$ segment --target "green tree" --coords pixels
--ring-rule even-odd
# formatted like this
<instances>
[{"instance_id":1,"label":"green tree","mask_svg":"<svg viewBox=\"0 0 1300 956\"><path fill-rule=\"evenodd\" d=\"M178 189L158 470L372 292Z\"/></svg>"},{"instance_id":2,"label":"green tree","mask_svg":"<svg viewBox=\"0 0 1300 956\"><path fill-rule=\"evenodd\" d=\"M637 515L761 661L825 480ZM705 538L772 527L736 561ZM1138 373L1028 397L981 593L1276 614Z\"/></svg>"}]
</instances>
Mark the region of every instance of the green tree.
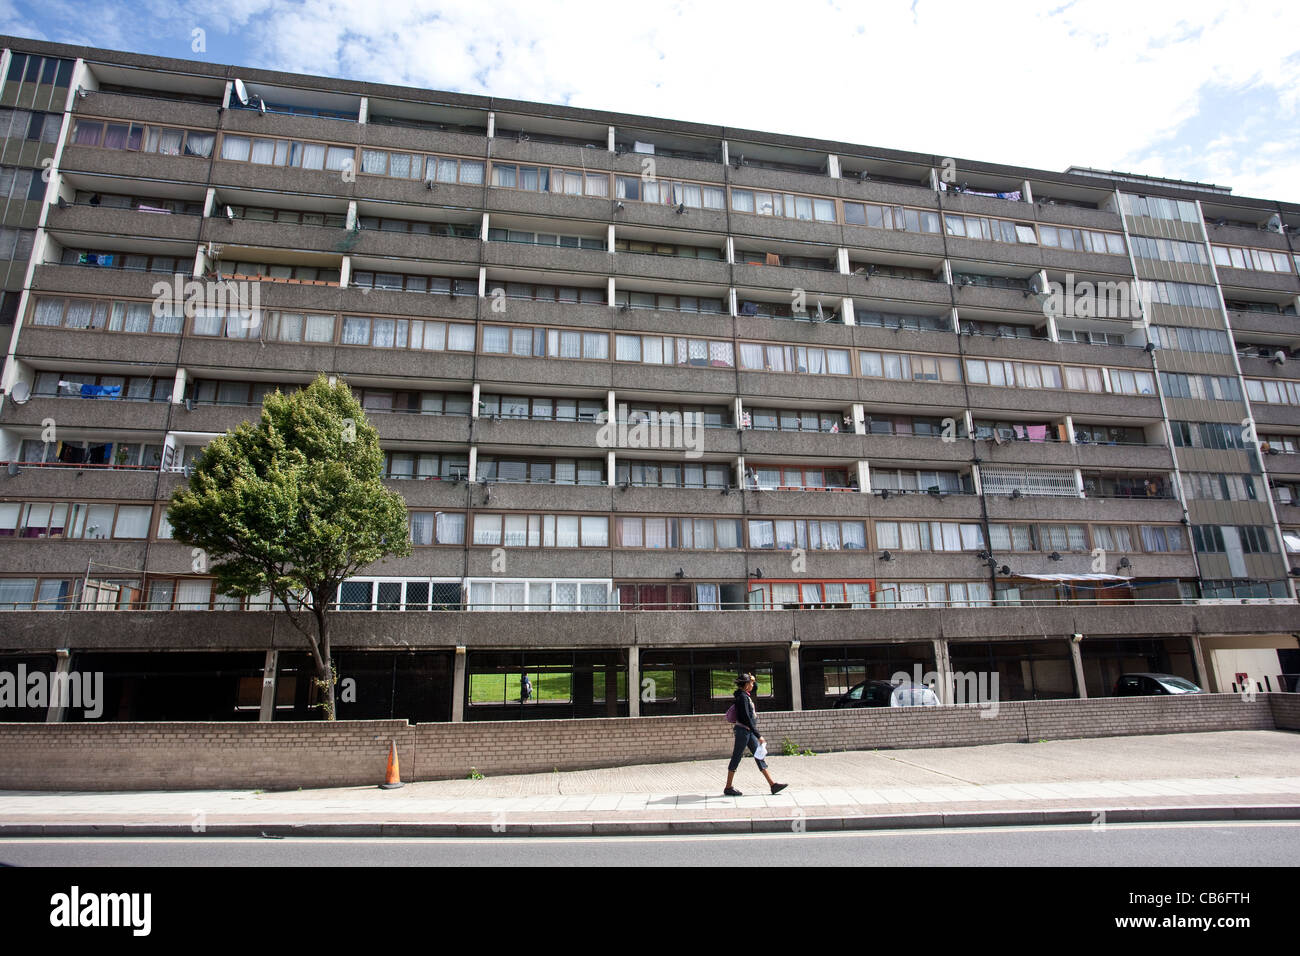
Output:
<instances>
[{"instance_id":1,"label":"green tree","mask_svg":"<svg viewBox=\"0 0 1300 956\"><path fill-rule=\"evenodd\" d=\"M330 647L330 617L341 582L388 555L403 556L410 554L407 512L403 498L382 485L383 456L375 429L366 421L362 408L344 381L332 386L323 375L301 391L266 395L259 423L243 422L237 429L213 440L196 462L188 486L174 492L168 512L174 539L205 551L220 592L246 597L269 591L310 646L327 719L335 719L334 675Z\"/></svg>"}]
</instances>

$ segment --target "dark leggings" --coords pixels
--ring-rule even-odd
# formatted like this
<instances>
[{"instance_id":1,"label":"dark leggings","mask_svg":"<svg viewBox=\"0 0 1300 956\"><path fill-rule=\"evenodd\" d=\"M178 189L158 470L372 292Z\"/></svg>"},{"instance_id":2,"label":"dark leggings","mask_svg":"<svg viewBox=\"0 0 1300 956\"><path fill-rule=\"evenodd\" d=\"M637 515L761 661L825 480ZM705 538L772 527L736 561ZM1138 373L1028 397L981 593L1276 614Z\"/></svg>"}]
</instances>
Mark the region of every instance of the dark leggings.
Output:
<instances>
[{"instance_id":1,"label":"dark leggings","mask_svg":"<svg viewBox=\"0 0 1300 956\"><path fill-rule=\"evenodd\" d=\"M759 747L759 738L742 724L737 723L734 727L734 743L732 755L728 765L728 771L733 773L737 770L747 748L752 753ZM767 770L767 765L764 760L756 758L756 762L760 770Z\"/></svg>"}]
</instances>

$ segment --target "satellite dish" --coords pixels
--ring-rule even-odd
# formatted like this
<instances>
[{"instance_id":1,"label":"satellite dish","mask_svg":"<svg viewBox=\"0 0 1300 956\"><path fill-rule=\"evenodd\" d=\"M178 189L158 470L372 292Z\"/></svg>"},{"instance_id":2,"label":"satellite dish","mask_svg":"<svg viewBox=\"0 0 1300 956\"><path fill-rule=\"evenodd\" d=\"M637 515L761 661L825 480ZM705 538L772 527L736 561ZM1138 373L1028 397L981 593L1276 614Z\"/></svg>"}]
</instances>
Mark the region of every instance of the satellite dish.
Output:
<instances>
[{"instance_id":1,"label":"satellite dish","mask_svg":"<svg viewBox=\"0 0 1300 956\"><path fill-rule=\"evenodd\" d=\"M1269 231L1280 234L1284 232L1284 227L1280 215L1275 212L1268 220L1265 228Z\"/></svg>"},{"instance_id":2,"label":"satellite dish","mask_svg":"<svg viewBox=\"0 0 1300 956\"><path fill-rule=\"evenodd\" d=\"M227 205L225 208L225 213L227 220L232 221L235 219L235 214L231 206Z\"/></svg>"},{"instance_id":3,"label":"satellite dish","mask_svg":"<svg viewBox=\"0 0 1300 956\"><path fill-rule=\"evenodd\" d=\"M249 94L242 80L238 78L234 78L234 91L241 104L247 106L249 102Z\"/></svg>"},{"instance_id":4,"label":"satellite dish","mask_svg":"<svg viewBox=\"0 0 1300 956\"><path fill-rule=\"evenodd\" d=\"M19 381L10 389L10 397L17 405L24 405L30 400L31 396L30 387L28 383Z\"/></svg>"},{"instance_id":5,"label":"satellite dish","mask_svg":"<svg viewBox=\"0 0 1300 956\"><path fill-rule=\"evenodd\" d=\"M1287 356L1283 350L1278 350L1273 353L1272 362L1280 366L1285 363Z\"/></svg>"}]
</instances>

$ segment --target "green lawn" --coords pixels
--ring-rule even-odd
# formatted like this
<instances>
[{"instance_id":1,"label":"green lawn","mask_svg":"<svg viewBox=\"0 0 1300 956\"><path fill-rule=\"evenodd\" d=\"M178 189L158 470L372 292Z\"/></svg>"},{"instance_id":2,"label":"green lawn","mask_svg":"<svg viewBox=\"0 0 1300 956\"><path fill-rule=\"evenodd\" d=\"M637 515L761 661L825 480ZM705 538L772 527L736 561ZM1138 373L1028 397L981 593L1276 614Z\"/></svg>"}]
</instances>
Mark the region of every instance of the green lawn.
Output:
<instances>
[{"instance_id":1,"label":"green lawn","mask_svg":"<svg viewBox=\"0 0 1300 956\"><path fill-rule=\"evenodd\" d=\"M471 704L501 704L518 703L520 698L520 673L514 672L505 674L475 673L469 675L469 695ZM571 702L573 692L573 673L566 670L528 671L533 688L532 702ZM649 700L674 700L677 696L676 671L668 669L652 669L641 672L642 685L637 691ZM711 694L713 698L729 698L734 694L736 673L730 670L710 670ZM772 694L772 677L770 672L759 672L757 676L759 698ZM597 667L593 680L597 701L603 697L604 671ZM625 671L619 671L617 681L619 700L625 699L627 692L627 676Z\"/></svg>"},{"instance_id":2,"label":"green lawn","mask_svg":"<svg viewBox=\"0 0 1300 956\"><path fill-rule=\"evenodd\" d=\"M469 675L470 704L489 704L518 703L520 699L521 676L519 672L503 674L477 673ZM571 671L557 670L553 671L528 671L533 691L531 701L568 702L572 699L573 676ZM595 695L598 700L603 699L605 675L598 667L593 675ZM620 671L617 677L617 690L620 700L626 697L626 672Z\"/></svg>"}]
</instances>

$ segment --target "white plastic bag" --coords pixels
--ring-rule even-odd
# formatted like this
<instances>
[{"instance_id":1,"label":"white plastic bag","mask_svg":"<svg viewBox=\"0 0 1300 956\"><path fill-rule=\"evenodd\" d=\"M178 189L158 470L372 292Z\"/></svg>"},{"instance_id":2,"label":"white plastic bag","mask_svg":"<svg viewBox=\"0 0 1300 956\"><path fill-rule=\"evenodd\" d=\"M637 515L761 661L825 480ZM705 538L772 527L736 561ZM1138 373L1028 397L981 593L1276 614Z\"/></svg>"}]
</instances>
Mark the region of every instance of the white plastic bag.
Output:
<instances>
[{"instance_id":1,"label":"white plastic bag","mask_svg":"<svg viewBox=\"0 0 1300 956\"><path fill-rule=\"evenodd\" d=\"M753 753L754 758L760 760L764 759L767 754L767 747L765 742L761 742Z\"/></svg>"}]
</instances>

